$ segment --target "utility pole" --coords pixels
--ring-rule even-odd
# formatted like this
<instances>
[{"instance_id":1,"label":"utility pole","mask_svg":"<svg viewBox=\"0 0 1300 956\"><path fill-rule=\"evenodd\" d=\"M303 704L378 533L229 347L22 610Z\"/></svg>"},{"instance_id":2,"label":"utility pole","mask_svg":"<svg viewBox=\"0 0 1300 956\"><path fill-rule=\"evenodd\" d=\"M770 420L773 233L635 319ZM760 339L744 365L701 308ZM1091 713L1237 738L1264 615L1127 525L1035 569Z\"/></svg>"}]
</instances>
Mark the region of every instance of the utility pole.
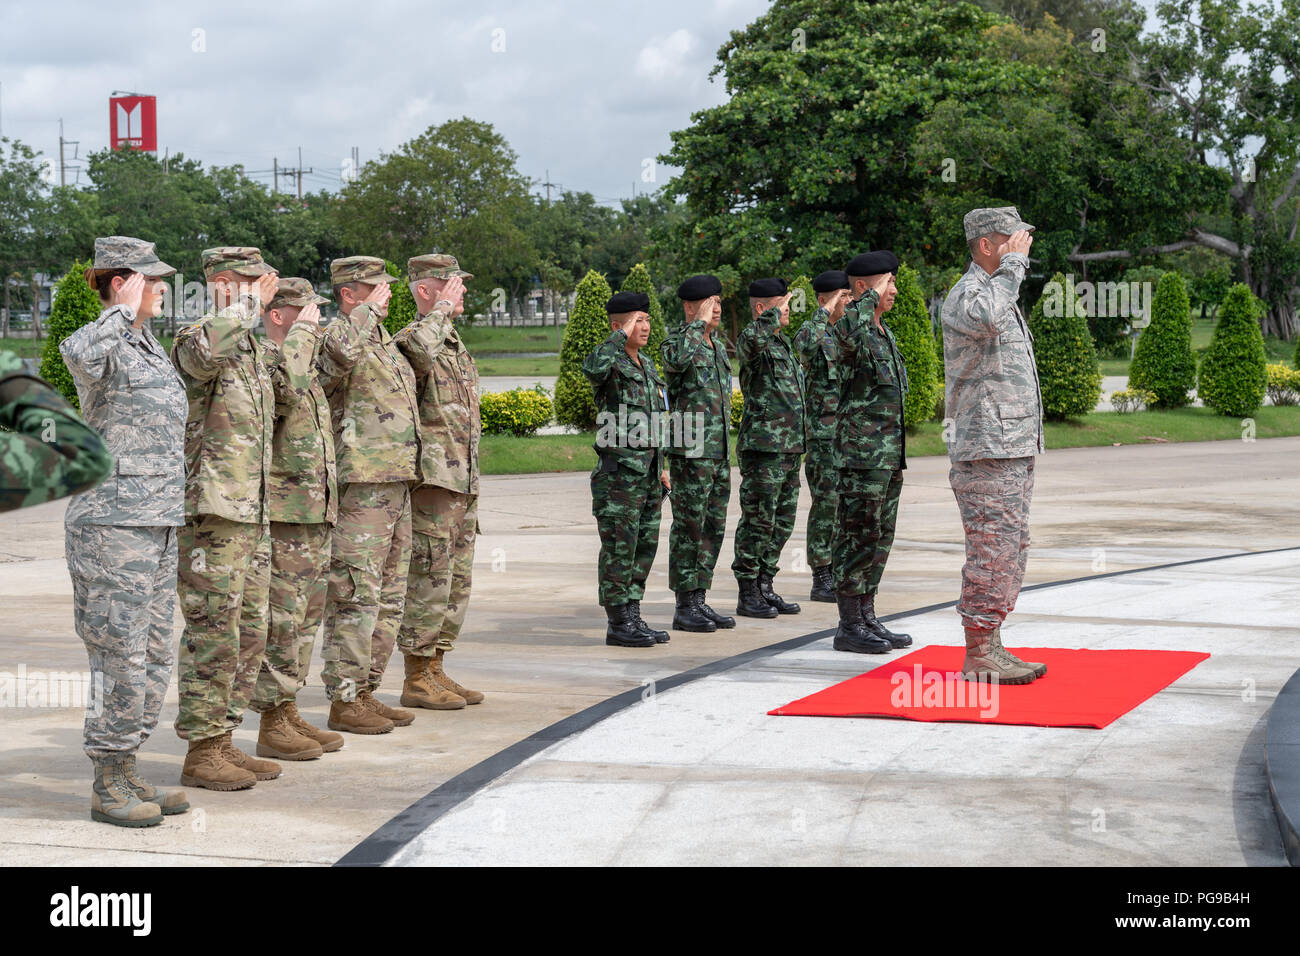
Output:
<instances>
[{"instance_id":1,"label":"utility pole","mask_svg":"<svg viewBox=\"0 0 1300 956\"><path fill-rule=\"evenodd\" d=\"M279 170L278 163L278 157L273 159L273 164L274 184L273 194L278 194L279 190L278 183Z\"/></svg>"},{"instance_id":2,"label":"utility pole","mask_svg":"<svg viewBox=\"0 0 1300 956\"><path fill-rule=\"evenodd\" d=\"M551 199L550 191L553 186L557 186L561 184L552 183L549 179L549 168L546 171L546 181L542 184L546 189L546 197L547 205L549 206Z\"/></svg>"},{"instance_id":3,"label":"utility pole","mask_svg":"<svg viewBox=\"0 0 1300 956\"><path fill-rule=\"evenodd\" d=\"M300 201L302 198L302 178L304 174L313 172L312 168L303 169L301 162L301 147L298 148L299 158L299 163L297 169L285 168L284 175L297 178L297 196ZM277 192L278 190L278 181L279 169L277 158L275 167L277 180Z\"/></svg>"},{"instance_id":4,"label":"utility pole","mask_svg":"<svg viewBox=\"0 0 1300 956\"><path fill-rule=\"evenodd\" d=\"M64 139L63 132L63 121L60 117L59 124L59 150L60 186L66 186L66 170L71 169L79 172L79 167L75 166L71 163L65 161L65 145L79 146L79 141L68 141ZM74 161L78 158L74 149Z\"/></svg>"}]
</instances>

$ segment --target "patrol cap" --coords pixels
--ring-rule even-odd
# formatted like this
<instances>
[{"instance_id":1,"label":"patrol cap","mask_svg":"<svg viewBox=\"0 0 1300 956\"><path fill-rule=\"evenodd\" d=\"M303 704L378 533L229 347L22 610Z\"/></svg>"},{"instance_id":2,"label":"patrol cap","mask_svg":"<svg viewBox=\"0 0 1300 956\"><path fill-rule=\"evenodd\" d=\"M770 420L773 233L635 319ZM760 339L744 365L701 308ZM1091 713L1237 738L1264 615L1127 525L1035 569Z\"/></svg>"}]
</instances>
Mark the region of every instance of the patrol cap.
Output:
<instances>
[{"instance_id":1,"label":"patrol cap","mask_svg":"<svg viewBox=\"0 0 1300 956\"><path fill-rule=\"evenodd\" d=\"M201 258L205 279L210 279L213 275L230 270L241 276L255 277L274 272L274 268L265 263L258 248L254 247L216 247L201 251Z\"/></svg>"},{"instance_id":2,"label":"patrol cap","mask_svg":"<svg viewBox=\"0 0 1300 956\"><path fill-rule=\"evenodd\" d=\"M842 270L828 270L815 277L811 282L815 293L822 293L851 288L847 273Z\"/></svg>"},{"instance_id":3,"label":"patrol cap","mask_svg":"<svg viewBox=\"0 0 1300 956\"><path fill-rule=\"evenodd\" d=\"M1021 220L1020 216L1015 206L979 208L972 210L965 215L963 222L966 240L994 233L1008 235L1021 230L1033 231L1035 227Z\"/></svg>"},{"instance_id":4,"label":"patrol cap","mask_svg":"<svg viewBox=\"0 0 1300 956\"><path fill-rule=\"evenodd\" d=\"M354 282L359 282L373 285L396 282L398 280L386 272L385 263L382 258L366 256L352 256L332 260L330 267L332 285L337 286Z\"/></svg>"},{"instance_id":5,"label":"patrol cap","mask_svg":"<svg viewBox=\"0 0 1300 956\"><path fill-rule=\"evenodd\" d=\"M459 276L463 278L473 278L473 275L461 269L455 256L442 253L433 253L409 258L407 265L409 282L427 278L449 278L455 276Z\"/></svg>"},{"instance_id":6,"label":"patrol cap","mask_svg":"<svg viewBox=\"0 0 1300 956\"><path fill-rule=\"evenodd\" d=\"M318 305L328 303L328 299L316 293L310 282L306 278L278 278L276 293L267 307L269 309L291 306L296 307L304 307L309 304L314 303Z\"/></svg>"},{"instance_id":7,"label":"patrol cap","mask_svg":"<svg viewBox=\"0 0 1300 956\"><path fill-rule=\"evenodd\" d=\"M88 284L94 285L96 275L102 271L126 269L152 277L167 277L175 274L177 269L159 260L154 243L131 237L119 236L95 238L93 264L85 270L84 275Z\"/></svg>"},{"instance_id":8,"label":"patrol cap","mask_svg":"<svg viewBox=\"0 0 1300 956\"><path fill-rule=\"evenodd\" d=\"M752 281L748 288L748 297L763 299L784 295L788 289L785 280L778 278L764 278Z\"/></svg>"},{"instance_id":9,"label":"patrol cap","mask_svg":"<svg viewBox=\"0 0 1300 956\"><path fill-rule=\"evenodd\" d=\"M845 266L846 275L852 277L872 276L888 273L897 273L899 266L899 259L889 250L876 250L856 256Z\"/></svg>"},{"instance_id":10,"label":"patrol cap","mask_svg":"<svg viewBox=\"0 0 1300 956\"><path fill-rule=\"evenodd\" d=\"M695 301L705 299L715 295L721 295L722 285L719 279L712 275L706 274L700 274L689 277L678 286L676 293L679 299L683 301Z\"/></svg>"},{"instance_id":11,"label":"patrol cap","mask_svg":"<svg viewBox=\"0 0 1300 956\"><path fill-rule=\"evenodd\" d=\"M618 314L634 312L649 312L649 297L647 293L625 292L616 293L608 300L605 307L608 314Z\"/></svg>"}]
</instances>

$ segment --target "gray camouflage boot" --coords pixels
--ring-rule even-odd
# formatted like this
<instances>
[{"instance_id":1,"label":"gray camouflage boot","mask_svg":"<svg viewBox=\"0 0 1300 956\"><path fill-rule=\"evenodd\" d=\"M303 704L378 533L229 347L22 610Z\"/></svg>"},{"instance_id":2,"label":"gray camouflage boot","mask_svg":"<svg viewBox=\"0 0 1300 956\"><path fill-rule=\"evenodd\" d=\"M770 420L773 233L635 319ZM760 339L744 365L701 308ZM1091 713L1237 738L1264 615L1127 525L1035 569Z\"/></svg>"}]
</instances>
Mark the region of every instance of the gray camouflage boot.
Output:
<instances>
[{"instance_id":1,"label":"gray camouflage boot","mask_svg":"<svg viewBox=\"0 0 1300 956\"><path fill-rule=\"evenodd\" d=\"M1030 666L1013 657L1001 648L997 640L997 630L983 630L965 627L966 654L961 668L962 676L968 680L984 680L1001 684L1014 685L1033 683L1037 676Z\"/></svg>"},{"instance_id":2,"label":"gray camouflage boot","mask_svg":"<svg viewBox=\"0 0 1300 956\"><path fill-rule=\"evenodd\" d=\"M127 780L124 760L93 760L95 775L92 787L91 820L119 826L135 828L153 826L162 823L162 809L158 804L141 800L131 788Z\"/></svg>"},{"instance_id":3,"label":"gray camouflage boot","mask_svg":"<svg viewBox=\"0 0 1300 956\"><path fill-rule=\"evenodd\" d=\"M124 771L128 785L138 798L144 801L157 804L165 816L189 811L190 805L184 790L161 790L140 776L137 769L136 756L133 752L124 760Z\"/></svg>"}]
</instances>

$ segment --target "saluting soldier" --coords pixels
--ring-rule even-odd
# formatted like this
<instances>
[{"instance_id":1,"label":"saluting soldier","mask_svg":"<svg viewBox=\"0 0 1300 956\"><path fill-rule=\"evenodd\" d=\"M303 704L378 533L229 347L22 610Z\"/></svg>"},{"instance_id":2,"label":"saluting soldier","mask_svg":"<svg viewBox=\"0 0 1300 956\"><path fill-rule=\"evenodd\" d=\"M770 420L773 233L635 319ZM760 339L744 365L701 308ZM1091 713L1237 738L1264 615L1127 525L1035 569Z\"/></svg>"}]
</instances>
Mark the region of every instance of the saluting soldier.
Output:
<instances>
[{"instance_id":1,"label":"saluting soldier","mask_svg":"<svg viewBox=\"0 0 1300 956\"><path fill-rule=\"evenodd\" d=\"M305 684L313 646L323 618L330 557L330 534L337 515L336 471L330 410L314 366L321 336L319 306L327 302L305 278L281 278L263 319L266 338L260 341L272 379L275 395L275 418L268 499L271 543L269 623L266 653L257 678L251 708L261 714L256 755L305 761L342 748L343 736L311 725L297 712L296 695Z\"/></svg>"},{"instance_id":2,"label":"saluting soldier","mask_svg":"<svg viewBox=\"0 0 1300 956\"><path fill-rule=\"evenodd\" d=\"M454 649L468 609L478 517L480 414L477 366L460 338L454 320L464 311L464 280L473 278L451 254L433 253L408 259L408 277L419 318L396 333L395 341L415 372L419 399L421 446L421 483L411 495L413 545L404 614L397 639L406 663L401 705L441 710L458 709L484 701L484 694L458 684L445 672L444 655Z\"/></svg>"},{"instance_id":3,"label":"saluting soldier","mask_svg":"<svg viewBox=\"0 0 1300 956\"><path fill-rule=\"evenodd\" d=\"M835 341L832 330L842 316L850 297L848 275L842 270L828 270L815 277L812 283L819 307L804 323L795 337L795 347L804 375L805 474L812 499L807 519L806 554L812 572L811 601L835 602L831 549L838 495L838 474L834 459L836 416L839 397Z\"/></svg>"},{"instance_id":4,"label":"saluting soldier","mask_svg":"<svg viewBox=\"0 0 1300 956\"><path fill-rule=\"evenodd\" d=\"M669 641L669 633L652 629L640 618L639 605L657 549L662 502L672 484L662 459L660 428L667 404L666 389L649 357L640 354L650 335L648 294L619 291L605 303L612 332L583 362L582 369L594 388L597 410L597 464L591 475L593 507L601 542L598 567L599 601L607 612L607 646L650 647Z\"/></svg>"},{"instance_id":5,"label":"saluting soldier","mask_svg":"<svg viewBox=\"0 0 1300 956\"><path fill-rule=\"evenodd\" d=\"M894 280L900 263L891 251L883 250L858 255L846 267L853 299L834 331L840 369L840 393L836 432L836 457L839 485L838 506L833 546L833 564L840 621L833 645L838 650L860 653L883 653L912 644L910 636L889 631L875 616L874 600L893 542L906 459L903 402L908 386L906 367L892 333L880 317L893 306L896 295Z\"/></svg>"},{"instance_id":6,"label":"saluting soldier","mask_svg":"<svg viewBox=\"0 0 1300 956\"><path fill-rule=\"evenodd\" d=\"M741 479L740 495L741 514L736 531L732 569L739 585L738 615L765 618L800 612L799 604L787 601L774 591L773 580L778 571L781 551L794 529L799 491L799 462L803 449L803 402L800 370L784 329L789 323L787 284L780 277L752 281L748 290L753 319L739 335L740 382L745 405L736 445Z\"/></svg>"},{"instance_id":7,"label":"saluting soldier","mask_svg":"<svg viewBox=\"0 0 1300 956\"><path fill-rule=\"evenodd\" d=\"M677 421L680 443L674 442L665 450L674 494L669 542L669 585L677 597L672 628L703 633L736 626L735 618L718 614L705 602L725 534L727 510L730 496L730 467L731 362L719 332L722 283L713 275L695 275L683 281L676 290L685 312L685 322L670 331L661 349L672 418Z\"/></svg>"}]
</instances>

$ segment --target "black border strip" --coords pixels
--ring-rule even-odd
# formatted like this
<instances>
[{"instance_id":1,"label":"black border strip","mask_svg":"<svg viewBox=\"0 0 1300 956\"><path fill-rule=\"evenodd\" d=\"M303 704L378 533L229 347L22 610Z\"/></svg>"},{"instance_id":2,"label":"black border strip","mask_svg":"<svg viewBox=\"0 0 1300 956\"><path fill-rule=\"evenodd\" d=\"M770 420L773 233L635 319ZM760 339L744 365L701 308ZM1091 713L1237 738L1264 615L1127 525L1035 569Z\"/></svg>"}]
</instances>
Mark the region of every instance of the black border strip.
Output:
<instances>
[{"instance_id":1,"label":"black border strip","mask_svg":"<svg viewBox=\"0 0 1300 956\"><path fill-rule=\"evenodd\" d=\"M638 687L609 698L546 727L483 760L440 785L389 820L336 862L335 866L381 866L432 823L491 782L553 744L582 731L643 699L643 687ZM717 660L654 682L656 692L666 690L829 637L836 629L829 628ZM1297 551L1300 547L1288 547L1257 551L1243 552L1095 574L1025 586L1022 592L1241 557ZM887 615L880 620L890 621L956 606L956 600ZM1296 684L1299 692L1300 685L1294 677L1286 687Z\"/></svg>"}]
</instances>

